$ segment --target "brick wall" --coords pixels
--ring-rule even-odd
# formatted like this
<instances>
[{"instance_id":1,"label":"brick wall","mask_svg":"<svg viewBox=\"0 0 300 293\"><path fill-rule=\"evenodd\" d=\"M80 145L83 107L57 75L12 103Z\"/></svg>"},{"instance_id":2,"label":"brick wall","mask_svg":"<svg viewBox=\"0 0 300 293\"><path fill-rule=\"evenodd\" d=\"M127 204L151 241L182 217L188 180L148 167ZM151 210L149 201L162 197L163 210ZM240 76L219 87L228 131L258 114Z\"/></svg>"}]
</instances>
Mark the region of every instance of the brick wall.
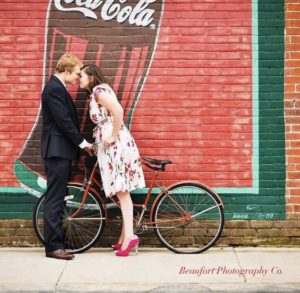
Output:
<instances>
[{"instance_id":1,"label":"brick wall","mask_svg":"<svg viewBox=\"0 0 300 293\"><path fill-rule=\"evenodd\" d=\"M169 159L174 162L161 177L161 183L166 185L179 180L199 180L216 189L225 203L226 224L220 245L238 245L299 244L300 193L299 176L299 115L300 95L297 83L299 77L300 15L300 4L295 0L280 1L218 0L197 1L193 0L166 0L163 7L160 27L152 61L144 83L141 88L129 88L131 75L120 74L120 79L115 79L110 72L115 69L122 70L125 60L122 54L126 49L117 50L113 56L116 60L114 67L105 69L126 110L127 120L133 98L139 96L130 125L142 155ZM19 188L20 182L40 192L42 188L36 185L37 178L33 170L43 175L36 136L28 140L39 111L39 100L44 78L48 78L51 68L44 68L45 60L49 63L66 50L76 53L83 58L84 62L101 63L101 52L94 52L80 36L72 37L57 31L71 31L71 35L78 33L59 18L55 21L58 47L50 59L46 53L45 39L48 0L10 1L3 0L0 4L0 228L0 245L28 245L37 244L29 221L36 198ZM80 115L84 112L85 98L72 88ZM75 18L74 25L84 26L81 13L77 12L66 19ZM18 163L26 142L28 151L20 162L31 166L27 171ZM110 228L101 244L106 245L111 241ZM122 91L117 83L123 78L127 87ZM89 127L82 126L86 136L90 138ZM75 174L82 173L81 167L76 165ZM150 235L147 244L157 243ZM52 34L47 41L50 45L54 39ZM107 27L106 37L113 35ZM160 10L161 0L154 8ZM150 174L145 170L148 183ZM133 43L141 41L137 36ZM138 56L131 53L133 60ZM85 38L93 37L92 33Z\"/></svg>"},{"instance_id":2,"label":"brick wall","mask_svg":"<svg viewBox=\"0 0 300 293\"><path fill-rule=\"evenodd\" d=\"M286 192L287 204L287 216L290 218L300 218L300 155L300 145L299 141L300 137L300 86L299 88L300 73L300 6L298 1L287 0L285 6L286 24L285 28L286 34L285 38L286 42L285 61L285 110L286 132L286 147L287 169L287 177L286 184L287 188Z\"/></svg>"},{"instance_id":3,"label":"brick wall","mask_svg":"<svg viewBox=\"0 0 300 293\"><path fill-rule=\"evenodd\" d=\"M255 220L245 221L226 221L222 235L217 244L219 246L300 246L300 231L299 229L300 221L296 219L297 220L273 221L259 221ZM31 246L41 246L41 244L35 235L31 220L2 220L0 223L0 246L22 246L26 247ZM109 222L106 226L103 234L96 245L98 247L110 247L112 243L117 242L121 229L120 221L115 220ZM152 231L150 230L141 235L142 240L141 245L144 246L154 246L152 247L162 246Z\"/></svg>"},{"instance_id":4,"label":"brick wall","mask_svg":"<svg viewBox=\"0 0 300 293\"><path fill-rule=\"evenodd\" d=\"M28 136L36 117L40 102L41 83L42 79L43 69L44 35L45 31L46 7L48 1L43 0L41 1L1 1L0 6L0 68L0 143L1 148L0 161L0 186L7 187L13 187L20 186L14 173L14 163L20 152Z\"/></svg>"}]
</instances>

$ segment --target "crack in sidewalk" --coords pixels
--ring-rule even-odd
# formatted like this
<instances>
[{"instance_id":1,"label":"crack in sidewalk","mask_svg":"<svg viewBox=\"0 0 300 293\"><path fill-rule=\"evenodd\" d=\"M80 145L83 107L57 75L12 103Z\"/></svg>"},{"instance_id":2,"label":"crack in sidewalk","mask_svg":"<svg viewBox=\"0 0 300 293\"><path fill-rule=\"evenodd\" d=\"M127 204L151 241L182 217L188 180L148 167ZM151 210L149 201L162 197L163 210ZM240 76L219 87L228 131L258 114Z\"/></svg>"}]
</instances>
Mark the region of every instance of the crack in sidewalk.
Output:
<instances>
[{"instance_id":1,"label":"crack in sidewalk","mask_svg":"<svg viewBox=\"0 0 300 293\"><path fill-rule=\"evenodd\" d=\"M60 281L67 266L69 261L66 261L66 262L57 280L55 284L55 288L54 291L55 293L59 291L56 290L58 290L58 286Z\"/></svg>"},{"instance_id":2,"label":"crack in sidewalk","mask_svg":"<svg viewBox=\"0 0 300 293\"><path fill-rule=\"evenodd\" d=\"M236 253L234 246L233 248L233 251L237 261L238 265L241 270L243 269L237 255L237 251ZM247 283L247 280L245 274L242 274L244 282L245 283Z\"/></svg>"}]
</instances>

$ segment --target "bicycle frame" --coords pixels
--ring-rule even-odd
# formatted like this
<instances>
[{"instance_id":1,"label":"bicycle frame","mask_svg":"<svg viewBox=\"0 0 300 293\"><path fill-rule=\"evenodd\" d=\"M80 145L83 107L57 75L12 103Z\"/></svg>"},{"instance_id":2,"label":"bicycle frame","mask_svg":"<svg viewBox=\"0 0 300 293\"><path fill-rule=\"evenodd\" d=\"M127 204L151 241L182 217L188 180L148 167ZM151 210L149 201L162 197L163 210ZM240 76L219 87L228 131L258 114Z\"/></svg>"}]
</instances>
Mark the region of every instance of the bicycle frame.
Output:
<instances>
[{"instance_id":1,"label":"bicycle frame","mask_svg":"<svg viewBox=\"0 0 300 293\"><path fill-rule=\"evenodd\" d=\"M147 194L145 200L143 204L133 204L134 207L142 208L142 211L138 219L136 226L139 228L141 224L152 193L153 187L157 186L161 191L154 202L151 207L149 219L150 221L143 223L144 225L149 226L153 226L158 223L158 222L153 222L151 221L155 204L157 200L162 194L166 194L171 200L178 208L182 212L184 216L175 220L179 222L185 222L191 220L193 217L185 211L169 193L167 189L161 186L156 182L159 172L155 170L153 174ZM89 191L92 190L95 195L100 199L103 205L107 217L107 212L102 198L99 193L92 189L93 182L98 166L98 161L96 161L91 172L89 179L85 178L84 181L83 186L82 186L85 190L81 203L77 210L71 215L67 218L70 220L76 216L81 210L87 198ZM112 197L108 198L120 208L119 203ZM164 220L158 221L161 223L174 222L174 218L171 220ZM72 184L78 185L82 185L81 183L77 182L72 182Z\"/></svg>"}]
</instances>

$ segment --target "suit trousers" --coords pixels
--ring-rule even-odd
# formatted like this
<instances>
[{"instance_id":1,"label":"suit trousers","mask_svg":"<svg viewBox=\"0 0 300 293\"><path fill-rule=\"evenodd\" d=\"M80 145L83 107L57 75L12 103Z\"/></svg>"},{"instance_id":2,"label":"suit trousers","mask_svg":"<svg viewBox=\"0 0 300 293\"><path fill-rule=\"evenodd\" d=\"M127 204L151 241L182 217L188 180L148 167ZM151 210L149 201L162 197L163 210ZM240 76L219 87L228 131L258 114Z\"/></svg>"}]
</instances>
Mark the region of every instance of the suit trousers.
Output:
<instances>
[{"instance_id":1,"label":"suit trousers","mask_svg":"<svg viewBox=\"0 0 300 293\"><path fill-rule=\"evenodd\" d=\"M67 183L70 178L71 173L72 161L68 159L57 157L52 157L50 158L44 159L45 165L45 169L47 177L47 189L45 194L44 217L44 231L45 247L46 253L54 251L58 249L64 249L65 235L62 227L64 212L64 199L67 193Z\"/></svg>"}]
</instances>

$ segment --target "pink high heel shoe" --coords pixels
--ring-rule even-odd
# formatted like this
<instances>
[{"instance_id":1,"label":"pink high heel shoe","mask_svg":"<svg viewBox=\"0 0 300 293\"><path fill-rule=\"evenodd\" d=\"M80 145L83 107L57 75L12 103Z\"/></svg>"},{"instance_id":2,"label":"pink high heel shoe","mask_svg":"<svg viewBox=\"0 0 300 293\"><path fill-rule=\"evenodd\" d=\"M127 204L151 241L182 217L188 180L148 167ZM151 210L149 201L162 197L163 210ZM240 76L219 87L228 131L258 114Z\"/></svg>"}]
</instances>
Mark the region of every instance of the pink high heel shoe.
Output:
<instances>
[{"instance_id":1,"label":"pink high heel shoe","mask_svg":"<svg viewBox=\"0 0 300 293\"><path fill-rule=\"evenodd\" d=\"M120 250L122 245L122 243L118 243L116 244L115 244L111 246L113 250Z\"/></svg>"},{"instance_id":2,"label":"pink high heel shoe","mask_svg":"<svg viewBox=\"0 0 300 293\"><path fill-rule=\"evenodd\" d=\"M116 252L116 256L128 256L131 250L131 249L135 248L136 254L137 254L138 245L139 245L140 240L137 236L137 238L132 239L129 243L126 249L125 250L121 250L121 249Z\"/></svg>"}]
</instances>

